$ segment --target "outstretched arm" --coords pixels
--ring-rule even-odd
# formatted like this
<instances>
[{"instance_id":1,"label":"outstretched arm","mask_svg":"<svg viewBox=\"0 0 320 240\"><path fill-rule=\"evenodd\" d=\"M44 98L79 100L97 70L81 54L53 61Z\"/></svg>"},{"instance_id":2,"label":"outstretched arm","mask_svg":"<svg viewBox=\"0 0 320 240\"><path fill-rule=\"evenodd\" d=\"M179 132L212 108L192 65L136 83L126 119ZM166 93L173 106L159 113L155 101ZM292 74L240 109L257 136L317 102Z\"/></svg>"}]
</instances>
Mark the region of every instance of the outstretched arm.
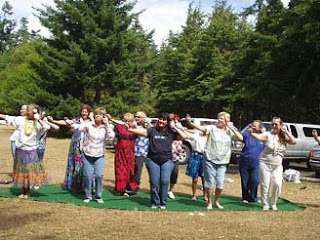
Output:
<instances>
[{"instance_id":1,"label":"outstretched arm","mask_svg":"<svg viewBox=\"0 0 320 240\"><path fill-rule=\"evenodd\" d=\"M187 118L187 123L193 128L197 129L203 133L203 135L205 135L207 130L206 131L206 126L202 126L197 124L192 123L190 120L190 119Z\"/></svg>"},{"instance_id":2,"label":"outstretched arm","mask_svg":"<svg viewBox=\"0 0 320 240\"><path fill-rule=\"evenodd\" d=\"M264 141L263 142L267 140L268 134L268 132L260 133L253 133L253 129L251 128L250 127L247 131L249 132L250 136L251 136L256 139L260 141Z\"/></svg>"},{"instance_id":3,"label":"outstretched arm","mask_svg":"<svg viewBox=\"0 0 320 240\"><path fill-rule=\"evenodd\" d=\"M126 124L124 125L125 127L128 131L140 136L146 137L148 136L147 129L141 128L132 128L130 127Z\"/></svg>"},{"instance_id":4,"label":"outstretched arm","mask_svg":"<svg viewBox=\"0 0 320 240\"><path fill-rule=\"evenodd\" d=\"M63 120L55 120L51 117L53 116L49 116L47 117L48 121L48 122L59 125L64 126L68 126L68 124L67 124L65 119Z\"/></svg>"},{"instance_id":5,"label":"outstretched arm","mask_svg":"<svg viewBox=\"0 0 320 240\"><path fill-rule=\"evenodd\" d=\"M228 121L227 126L234 134L237 141L239 141L243 142L243 136L239 130L234 126L232 122L229 122Z\"/></svg>"}]
</instances>

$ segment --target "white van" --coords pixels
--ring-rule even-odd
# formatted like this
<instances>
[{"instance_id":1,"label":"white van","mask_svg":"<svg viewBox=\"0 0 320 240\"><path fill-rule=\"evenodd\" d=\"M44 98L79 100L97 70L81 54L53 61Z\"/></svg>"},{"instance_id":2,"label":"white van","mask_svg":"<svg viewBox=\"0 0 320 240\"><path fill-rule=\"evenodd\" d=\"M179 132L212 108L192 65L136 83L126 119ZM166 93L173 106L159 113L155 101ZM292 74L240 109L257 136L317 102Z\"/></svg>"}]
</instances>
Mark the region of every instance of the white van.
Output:
<instances>
[{"instance_id":1,"label":"white van","mask_svg":"<svg viewBox=\"0 0 320 240\"><path fill-rule=\"evenodd\" d=\"M291 161L304 162L308 163L310 152L313 148L315 144L315 141L312 135L312 129L316 129L320 132L320 125L309 124L293 123L288 123L284 123L289 132L297 139L297 143L294 145L287 144L287 149L285 153L283 162L284 168L288 168ZM244 143L239 142L235 142L232 150L234 158L240 155ZM271 127L271 122L262 122L267 131L270 131ZM248 125L241 131L245 131L249 125Z\"/></svg>"}]
</instances>

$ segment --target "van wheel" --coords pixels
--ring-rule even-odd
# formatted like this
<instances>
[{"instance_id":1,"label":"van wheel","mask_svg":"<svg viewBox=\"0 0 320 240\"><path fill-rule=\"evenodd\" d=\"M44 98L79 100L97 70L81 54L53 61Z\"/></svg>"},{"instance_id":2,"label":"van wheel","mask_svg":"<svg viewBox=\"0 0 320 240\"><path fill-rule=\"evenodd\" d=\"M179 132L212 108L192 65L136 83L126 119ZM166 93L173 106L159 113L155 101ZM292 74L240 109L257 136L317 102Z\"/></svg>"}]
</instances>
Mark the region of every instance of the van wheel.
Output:
<instances>
[{"instance_id":1,"label":"van wheel","mask_svg":"<svg viewBox=\"0 0 320 240\"><path fill-rule=\"evenodd\" d=\"M179 163L180 165L185 164L187 164L191 154L191 151L190 147L184 144L182 145L182 149L179 154Z\"/></svg>"},{"instance_id":2,"label":"van wheel","mask_svg":"<svg viewBox=\"0 0 320 240\"><path fill-rule=\"evenodd\" d=\"M287 170L289 167L290 161L286 159L284 159L282 163L283 167L283 171Z\"/></svg>"}]
</instances>

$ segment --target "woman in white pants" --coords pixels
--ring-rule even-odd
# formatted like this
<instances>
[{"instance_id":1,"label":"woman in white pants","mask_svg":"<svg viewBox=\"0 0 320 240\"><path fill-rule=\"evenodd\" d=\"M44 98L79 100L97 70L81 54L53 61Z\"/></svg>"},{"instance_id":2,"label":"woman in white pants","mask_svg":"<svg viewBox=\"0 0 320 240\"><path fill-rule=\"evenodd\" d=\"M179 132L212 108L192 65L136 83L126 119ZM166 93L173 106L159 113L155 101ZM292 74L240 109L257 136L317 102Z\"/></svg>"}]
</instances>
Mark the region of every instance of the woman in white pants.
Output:
<instances>
[{"instance_id":1,"label":"woman in white pants","mask_svg":"<svg viewBox=\"0 0 320 240\"><path fill-rule=\"evenodd\" d=\"M267 132L261 133L254 133L251 128L249 131L250 135L256 139L265 143L265 147L260 156L260 181L261 195L263 206L263 210L269 210L270 206L273 210L277 210L277 200L280 195L281 191L282 181L282 177L283 169L282 164L284 153L286 149L286 144L296 144L296 140L283 124L282 120L278 117L274 117L272 120L272 130ZM271 190L269 188L271 184Z\"/></svg>"}]
</instances>

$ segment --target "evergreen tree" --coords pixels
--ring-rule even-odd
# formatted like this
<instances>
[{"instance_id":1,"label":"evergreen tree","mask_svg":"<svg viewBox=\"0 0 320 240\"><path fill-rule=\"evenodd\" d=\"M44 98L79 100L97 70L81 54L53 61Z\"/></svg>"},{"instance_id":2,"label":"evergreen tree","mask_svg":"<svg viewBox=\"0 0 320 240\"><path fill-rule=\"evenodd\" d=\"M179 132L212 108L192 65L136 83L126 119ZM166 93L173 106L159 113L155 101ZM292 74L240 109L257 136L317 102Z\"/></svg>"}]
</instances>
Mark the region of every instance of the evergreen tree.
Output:
<instances>
[{"instance_id":1,"label":"evergreen tree","mask_svg":"<svg viewBox=\"0 0 320 240\"><path fill-rule=\"evenodd\" d=\"M94 105L104 104L113 108L116 114L121 114L125 111L133 110L140 107L147 102L151 101L149 94L144 93L149 90L148 84L152 60L156 52L152 39L152 33L146 33L141 27L138 21L138 14L131 13L134 3L127 3L123 1L112 0L68 1L55 0L56 8L48 7L44 10L38 9L40 22L52 32L52 37L46 40L48 44L38 50L44 57L44 64L36 67L42 78L41 87L54 94L62 94L65 98L69 95L82 101Z\"/></svg>"},{"instance_id":2,"label":"evergreen tree","mask_svg":"<svg viewBox=\"0 0 320 240\"><path fill-rule=\"evenodd\" d=\"M1 9L0 16L0 53L2 53L8 50L14 43L15 36L14 31L15 25L16 27L16 22L10 18L13 14L12 10L12 6L6 1L5 1Z\"/></svg>"}]
</instances>

